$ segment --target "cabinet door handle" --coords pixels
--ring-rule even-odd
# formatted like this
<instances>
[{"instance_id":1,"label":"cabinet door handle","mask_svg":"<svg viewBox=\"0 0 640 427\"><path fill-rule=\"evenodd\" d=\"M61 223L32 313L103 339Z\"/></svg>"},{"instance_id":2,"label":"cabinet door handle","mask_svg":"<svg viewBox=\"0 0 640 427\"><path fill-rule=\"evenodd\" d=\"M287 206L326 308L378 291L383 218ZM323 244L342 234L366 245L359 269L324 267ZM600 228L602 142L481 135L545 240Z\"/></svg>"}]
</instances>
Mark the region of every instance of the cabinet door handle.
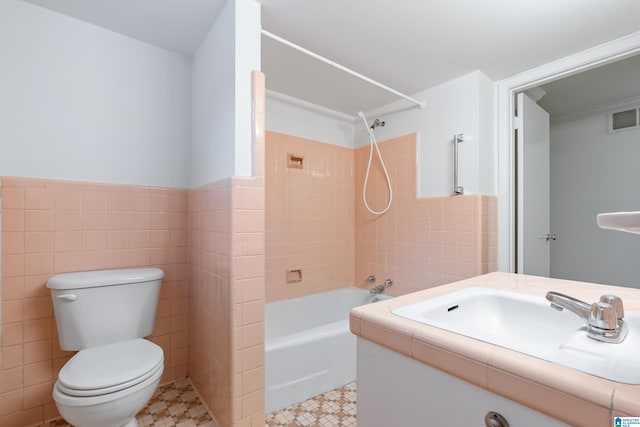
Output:
<instances>
[{"instance_id":1,"label":"cabinet door handle","mask_svg":"<svg viewBox=\"0 0 640 427\"><path fill-rule=\"evenodd\" d=\"M492 411L485 414L485 427L509 427L509 423L507 421L503 416L498 413Z\"/></svg>"}]
</instances>

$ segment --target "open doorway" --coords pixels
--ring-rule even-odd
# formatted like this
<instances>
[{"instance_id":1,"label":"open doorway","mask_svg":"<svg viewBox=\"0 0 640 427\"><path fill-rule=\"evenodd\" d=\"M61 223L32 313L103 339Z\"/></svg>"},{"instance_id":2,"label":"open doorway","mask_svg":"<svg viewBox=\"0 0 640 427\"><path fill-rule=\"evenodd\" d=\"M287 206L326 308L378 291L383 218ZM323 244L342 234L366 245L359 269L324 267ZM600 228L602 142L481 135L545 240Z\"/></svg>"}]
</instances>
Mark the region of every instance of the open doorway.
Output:
<instances>
[{"instance_id":1,"label":"open doorway","mask_svg":"<svg viewBox=\"0 0 640 427\"><path fill-rule=\"evenodd\" d=\"M513 113L515 109L515 94L566 77L634 56L640 53L640 32L629 36L611 41L587 50L500 81L497 85L497 113L496 134L498 142L496 157L498 172L498 270L508 272L516 272L516 182L515 145Z\"/></svg>"},{"instance_id":2,"label":"open doorway","mask_svg":"<svg viewBox=\"0 0 640 427\"><path fill-rule=\"evenodd\" d=\"M516 218L516 271L527 274L634 287L640 287L640 263L636 262L640 249L640 237L632 235L599 229L596 224L596 214L603 212L640 210L640 168L637 164L640 157L640 83L636 76L640 74L640 56L633 56L582 73L547 83L517 94L518 119L517 123Z\"/></svg>"}]
</instances>

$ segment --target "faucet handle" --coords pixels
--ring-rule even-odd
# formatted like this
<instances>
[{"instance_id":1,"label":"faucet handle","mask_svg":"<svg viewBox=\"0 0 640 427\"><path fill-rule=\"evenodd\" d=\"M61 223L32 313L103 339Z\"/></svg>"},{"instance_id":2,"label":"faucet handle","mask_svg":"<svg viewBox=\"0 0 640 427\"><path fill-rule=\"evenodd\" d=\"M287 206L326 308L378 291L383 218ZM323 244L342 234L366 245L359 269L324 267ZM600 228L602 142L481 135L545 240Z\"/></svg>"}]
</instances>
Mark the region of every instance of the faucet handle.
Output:
<instances>
[{"instance_id":1,"label":"faucet handle","mask_svg":"<svg viewBox=\"0 0 640 427\"><path fill-rule=\"evenodd\" d=\"M600 301L592 304L591 309L589 323L590 327L595 327L601 330L616 330L618 327L618 320L617 313L614 306L606 302Z\"/></svg>"},{"instance_id":2,"label":"faucet handle","mask_svg":"<svg viewBox=\"0 0 640 427\"><path fill-rule=\"evenodd\" d=\"M373 275L369 275L366 280L371 283L375 283L376 279L376 276L372 274Z\"/></svg>"},{"instance_id":3,"label":"faucet handle","mask_svg":"<svg viewBox=\"0 0 640 427\"><path fill-rule=\"evenodd\" d=\"M617 319L624 319L624 311L622 299L612 294L607 294L600 297L600 302L604 302L610 304L615 308L617 315Z\"/></svg>"}]
</instances>

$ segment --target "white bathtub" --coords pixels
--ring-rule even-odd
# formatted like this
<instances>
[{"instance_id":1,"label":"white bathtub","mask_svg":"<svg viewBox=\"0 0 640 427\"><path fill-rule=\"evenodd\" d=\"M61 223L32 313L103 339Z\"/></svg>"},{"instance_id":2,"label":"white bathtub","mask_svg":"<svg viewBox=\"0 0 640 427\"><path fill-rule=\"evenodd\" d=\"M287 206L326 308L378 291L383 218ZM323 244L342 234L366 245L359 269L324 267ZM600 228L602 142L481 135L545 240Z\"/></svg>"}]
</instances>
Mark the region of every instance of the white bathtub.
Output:
<instances>
[{"instance_id":1,"label":"white bathtub","mask_svg":"<svg viewBox=\"0 0 640 427\"><path fill-rule=\"evenodd\" d=\"M356 376L356 337L350 333L348 316L351 308L372 302L376 295L355 287L338 290L270 303L266 304L265 325L265 364L266 398L265 409L266 413L298 403L311 397L336 388L355 380ZM376 296L382 300L389 296Z\"/></svg>"}]
</instances>

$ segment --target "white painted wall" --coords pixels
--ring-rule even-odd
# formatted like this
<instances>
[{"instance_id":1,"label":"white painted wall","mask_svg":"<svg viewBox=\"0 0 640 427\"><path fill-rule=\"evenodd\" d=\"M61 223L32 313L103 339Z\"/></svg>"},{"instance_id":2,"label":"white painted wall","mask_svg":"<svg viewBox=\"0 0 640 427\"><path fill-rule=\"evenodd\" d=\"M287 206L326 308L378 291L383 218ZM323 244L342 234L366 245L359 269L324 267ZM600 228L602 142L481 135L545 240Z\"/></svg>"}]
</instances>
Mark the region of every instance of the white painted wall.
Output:
<instances>
[{"instance_id":1,"label":"white painted wall","mask_svg":"<svg viewBox=\"0 0 640 427\"><path fill-rule=\"evenodd\" d=\"M423 109L414 108L386 115L384 111L394 111L406 106L405 102L399 101L365 114L370 122L377 117L386 122L386 126L376 128L376 138L381 141L409 133L418 133L418 196L423 197L445 196L453 194L453 134L464 133L466 140L460 145L459 164L459 184L464 186L465 194L479 193L484 194L496 194L495 157L493 131L494 99L495 95L493 82L479 71L476 71L413 95L417 99L424 100L427 106ZM356 128L356 146L366 145L369 139L363 126Z\"/></svg>"},{"instance_id":2,"label":"white painted wall","mask_svg":"<svg viewBox=\"0 0 640 427\"><path fill-rule=\"evenodd\" d=\"M596 213L616 211L640 211L640 201L637 184L640 180L640 169L637 162L640 157L640 129L607 134L607 113L600 112L552 123L551 133L551 229L559 238L551 246L551 273L553 277L587 281L640 288L640 265L637 260L640 249L640 236L598 228L596 224Z\"/></svg>"},{"instance_id":3,"label":"white painted wall","mask_svg":"<svg viewBox=\"0 0 640 427\"><path fill-rule=\"evenodd\" d=\"M250 176L252 172L251 79L251 70L260 69L260 5L253 0L229 0L193 57L192 118L193 133L191 159L191 174L190 183L193 188L227 176Z\"/></svg>"},{"instance_id":4,"label":"white painted wall","mask_svg":"<svg viewBox=\"0 0 640 427\"><path fill-rule=\"evenodd\" d=\"M235 56L234 45L228 42L234 38L235 24L235 7L233 1L229 1L216 20L211 29L195 53L192 60L192 130L191 170L190 185L194 187L234 174L235 142Z\"/></svg>"},{"instance_id":5,"label":"white painted wall","mask_svg":"<svg viewBox=\"0 0 640 427\"><path fill-rule=\"evenodd\" d=\"M266 102L266 130L297 136L303 138L341 146L354 149L354 126L361 123L354 123L354 118L313 104L280 94L268 91Z\"/></svg>"},{"instance_id":6,"label":"white painted wall","mask_svg":"<svg viewBox=\"0 0 640 427\"><path fill-rule=\"evenodd\" d=\"M0 161L0 175L176 187L186 187L188 182L189 141L190 137L190 59L177 54L19 0L1 0L0 5Z\"/></svg>"},{"instance_id":7,"label":"white painted wall","mask_svg":"<svg viewBox=\"0 0 640 427\"><path fill-rule=\"evenodd\" d=\"M479 116L479 139L478 156L479 168L478 172L479 188L479 193L496 195L498 191L497 147L495 119L496 113L497 95L496 84L483 74L479 73L478 77L479 95L479 104L478 108Z\"/></svg>"}]
</instances>

